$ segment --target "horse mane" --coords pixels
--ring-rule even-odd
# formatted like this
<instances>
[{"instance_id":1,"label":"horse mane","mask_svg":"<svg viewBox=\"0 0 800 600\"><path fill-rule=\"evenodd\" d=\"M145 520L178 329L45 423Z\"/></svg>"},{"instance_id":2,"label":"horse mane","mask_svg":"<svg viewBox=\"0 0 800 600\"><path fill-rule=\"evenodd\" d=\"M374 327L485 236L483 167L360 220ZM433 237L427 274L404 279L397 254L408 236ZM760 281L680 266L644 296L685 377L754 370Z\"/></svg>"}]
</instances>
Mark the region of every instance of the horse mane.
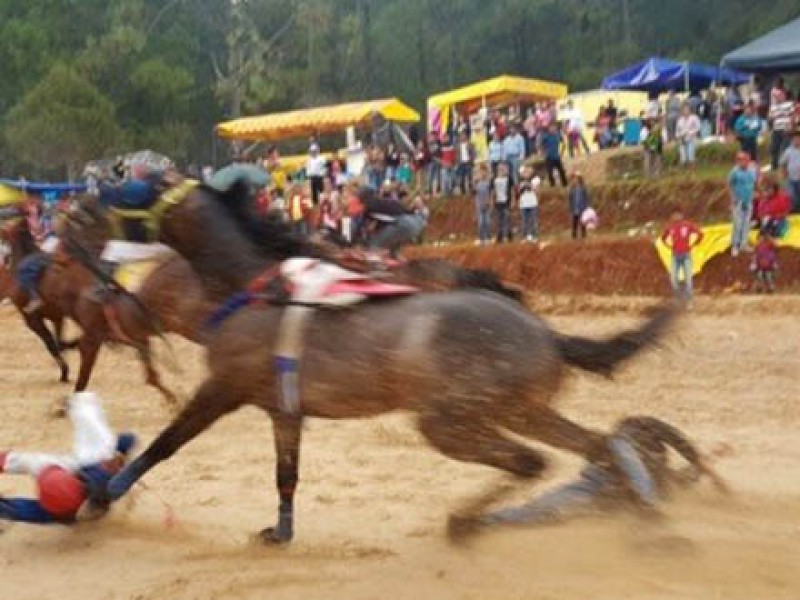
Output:
<instances>
[{"instance_id":1,"label":"horse mane","mask_svg":"<svg viewBox=\"0 0 800 600\"><path fill-rule=\"evenodd\" d=\"M266 258L277 260L298 256L306 256L319 257L322 252L321 248L303 236L292 231L290 225L276 215L261 216L256 213L251 198L250 187L246 180L239 180L232 185L228 191L222 192L205 185L200 186L233 221L241 233L257 248L258 252Z\"/></svg>"}]
</instances>

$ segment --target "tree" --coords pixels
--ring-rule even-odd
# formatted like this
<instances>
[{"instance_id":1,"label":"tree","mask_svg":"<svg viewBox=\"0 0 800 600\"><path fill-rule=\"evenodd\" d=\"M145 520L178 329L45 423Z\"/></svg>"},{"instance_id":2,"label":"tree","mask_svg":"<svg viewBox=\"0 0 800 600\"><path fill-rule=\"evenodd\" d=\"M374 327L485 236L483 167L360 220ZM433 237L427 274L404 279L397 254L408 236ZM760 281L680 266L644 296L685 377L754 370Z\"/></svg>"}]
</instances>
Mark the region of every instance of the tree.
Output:
<instances>
[{"instance_id":1,"label":"tree","mask_svg":"<svg viewBox=\"0 0 800 600\"><path fill-rule=\"evenodd\" d=\"M5 133L7 146L25 163L44 171L61 170L70 180L78 175L80 168L88 161L103 155L114 147L121 133L116 123L114 106L111 101L70 67L58 64L34 87L23 98L10 112Z\"/></svg>"}]
</instances>

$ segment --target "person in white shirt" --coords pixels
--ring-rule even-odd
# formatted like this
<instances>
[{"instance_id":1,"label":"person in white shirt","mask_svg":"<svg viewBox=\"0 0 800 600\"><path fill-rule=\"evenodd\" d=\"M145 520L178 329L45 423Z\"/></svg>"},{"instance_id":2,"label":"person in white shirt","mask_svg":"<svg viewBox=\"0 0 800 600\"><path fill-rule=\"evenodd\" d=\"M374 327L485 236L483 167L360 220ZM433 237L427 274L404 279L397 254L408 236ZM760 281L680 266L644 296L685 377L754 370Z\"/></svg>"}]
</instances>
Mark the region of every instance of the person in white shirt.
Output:
<instances>
[{"instance_id":1,"label":"person in white shirt","mask_svg":"<svg viewBox=\"0 0 800 600\"><path fill-rule=\"evenodd\" d=\"M324 179L326 172L326 161L320 154L319 145L316 143L312 143L309 149L309 156L306 163L306 175L309 180L312 196L312 202L315 207L319 204L320 193L322 192Z\"/></svg>"},{"instance_id":2,"label":"person in white shirt","mask_svg":"<svg viewBox=\"0 0 800 600\"><path fill-rule=\"evenodd\" d=\"M573 101L569 100L567 103L567 108L565 112L565 118L567 129L567 134L569 143L568 148L571 159L574 155L574 151L578 148L578 144L580 144L585 154L590 154L590 150L584 134L586 124L582 113L579 108L575 108Z\"/></svg>"},{"instance_id":3,"label":"person in white shirt","mask_svg":"<svg viewBox=\"0 0 800 600\"><path fill-rule=\"evenodd\" d=\"M696 161L696 150L697 138L700 132L701 125L698 116L692 112L690 107L685 104L681 110L681 115L676 124L676 138L679 144L680 160L680 164L693 168Z\"/></svg>"},{"instance_id":4,"label":"person in white shirt","mask_svg":"<svg viewBox=\"0 0 800 600\"><path fill-rule=\"evenodd\" d=\"M534 176L533 171L529 166L523 167L521 180L519 186L519 205L522 221L522 237L525 242L533 242L538 239L539 221L539 210L538 191L541 184L541 180L538 176Z\"/></svg>"},{"instance_id":5,"label":"person in white shirt","mask_svg":"<svg viewBox=\"0 0 800 600\"><path fill-rule=\"evenodd\" d=\"M773 170L777 171L781 157L785 150L789 147L791 140L792 132L795 126L795 104L783 89L773 90L773 102L770 109L769 116L769 120L772 129L771 138L771 165Z\"/></svg>"}]
</instances>

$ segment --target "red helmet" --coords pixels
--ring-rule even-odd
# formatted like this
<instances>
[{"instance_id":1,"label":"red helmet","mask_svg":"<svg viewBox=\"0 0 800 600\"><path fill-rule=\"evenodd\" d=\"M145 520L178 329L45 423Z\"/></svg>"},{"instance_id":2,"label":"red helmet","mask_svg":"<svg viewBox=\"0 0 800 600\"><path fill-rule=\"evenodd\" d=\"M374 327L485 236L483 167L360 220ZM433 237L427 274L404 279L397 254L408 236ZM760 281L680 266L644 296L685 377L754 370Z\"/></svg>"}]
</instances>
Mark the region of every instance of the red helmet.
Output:
<instances>
[{"instance_id":1,"label":"red helmet","mask_svg":"<svg viewBox=\"0 0 800 600\"><path fill-rule=\"evenodd\" d=\"M42 471L37 478L39 493L39 501L42 507L54 517L65 519L74 517L87 497L84 485L75 474L60 467L52 466Z\"/></svg>"}]
</instances>

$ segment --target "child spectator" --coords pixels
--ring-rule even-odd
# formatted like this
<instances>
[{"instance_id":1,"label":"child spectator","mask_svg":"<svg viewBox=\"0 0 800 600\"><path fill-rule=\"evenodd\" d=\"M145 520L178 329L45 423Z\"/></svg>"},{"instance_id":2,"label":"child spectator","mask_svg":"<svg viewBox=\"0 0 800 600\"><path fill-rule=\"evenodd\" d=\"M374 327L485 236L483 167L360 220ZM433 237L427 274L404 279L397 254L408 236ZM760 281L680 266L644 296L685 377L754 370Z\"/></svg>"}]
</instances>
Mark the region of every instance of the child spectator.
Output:
<instances>
[{"instance_id":1,"label":"child spectator","mask_svg":"<svg viewBox=\"0 0 800 600\"><path fill-rule=\"evenodd\" d=\"M489 176L489 169L486 163L480 163L478 167L476 177L473 183L473 188L475 200L476 215L478 226L478 238L477 242L481 245L488 243L491 238L491 222L492 190L492 183Z\"/></svg>"},{"instance_id":2,"label":"child spectator","mask_svg":"<svg viewBox=\"0 0 800 600\"><path fill-rule=\"evenodd\" d=\"M765 286L767 293L774 293L775 289L775 273L778 267L776 247L772 238L766 231L762 230L759 235L750 269L754 272L756 278L755 289L756 292L762 292Z\"/></svg>"},{"instance_id":3,"label":"child spectator","mask_svg":"<svg viewBox=\"0 0 800 600\"><path fill-rule=\"evenodd\" d=\"M509 175L507 163L501 162L498 166L498 172L496 177L492 181L493 204L497 218L497 235L496 242L501 243L506 239L512 241L509 213L512 211L513 191L513 183Z\"/></svg>"},{"instance_id":4,"label":"child spectator","mask_svg":"<svg viewBox=\"0 0 800 600\"><path fill-rule=\"evenodd\" d=\"M686 298L691 298L693 293L693 269L691 255L692 249L702 241L703 233L696 224L684 218L682 210L678 208L673 213L670 223L661 236L661 240L672 250L672 287L677 295L681 290L681 273L684 284L684 293Z\"/></svg>"},{"instance_id":5,"label":"child spectator","mask_svg":"<svg viewBox=\"0 0 800 600\"><path fill-rule=\"evenodd\" d=\"M529 167L523 167L520 180L519 189L519 205L522 221L522 234L524 242L533 242L538 239L539 227L539 213L538 190L542 181L538 176L534 176L532 169Z\"/></svg>"},{"instance_id":6,"label":"child spectator","mask_svg":"<svg viewBox=\"0 0 800 600\"><path fill-rule=\"evenodd\" d=\"M644 153L644 167L646 178L652 178L659 177L662 171L663 157L663 130L659 119L653 119L648 124L647 129L648 131L643 143Z\"/></svg>"},{"instance_id":7,"label":"child spectator","mask_svg":"<svg viewBox=\"0 0 800 600\"><path fill-rule=\"evenodd\" d=\"M785 235L788 225L786 219L791 211L791 200L781 187L779 181L773 177L769 177L764 185L765 189L765 194L763 200L759 203L756 215L758 219L760 230L765 231L772 237L779 238Z\"/></svg>"},{"instance_id":8,"label":"child spectator","mask_svg":"<svg viewBox=\"0 0 800 600\"><path fill-rule=\"evenodd\" d=\"M763 122L760 116L757 114L755 105L751 102L746 106L743 114L736 121L734 130L740 142L741 150L745 152L750 156L752 160L757 161L757 154L758 138L763 127Z\"/></svg>"},{"instance_id":9,"label":"child spectator","mask_svg":"<svg viewBox=\"0 0 800 600\"><path fill-rule=\"evenodd\" d=\"M406 153L402 153L400 157L400 162L395 173L395 177L398 183L406 187L411 187L413 177L412 168L409 155ZM421 189L421 185L420 187L417 189Z\"/></svg>"},{"instance_id":10,"label":"child spectator","mask_svg":"<svg viewBox=\"0 0 800 600\"><path fill-rule=\"evenodd\" d=\"M572 223L572 238L577 240L578 234L578 229L580 228L582 238L586 238L587 234L587 229L582 219L583 214L592 204L582 174L576 171L570 174L571 183L568 192L569 207Z\"/></svg>"}]
</instances>

